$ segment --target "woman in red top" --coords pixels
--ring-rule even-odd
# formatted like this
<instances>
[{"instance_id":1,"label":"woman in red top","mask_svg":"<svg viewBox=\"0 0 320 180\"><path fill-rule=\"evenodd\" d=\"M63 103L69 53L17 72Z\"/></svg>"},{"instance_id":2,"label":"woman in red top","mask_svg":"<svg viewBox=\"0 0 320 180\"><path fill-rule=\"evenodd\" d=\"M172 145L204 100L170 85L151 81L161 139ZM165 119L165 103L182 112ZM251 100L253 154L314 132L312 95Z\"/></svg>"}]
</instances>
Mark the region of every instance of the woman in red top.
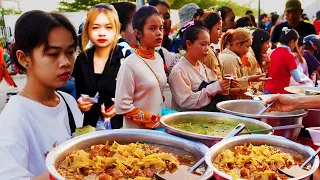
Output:
<instances>
[{"instance_id":1,"label":"woman in red top","mask_svg":"<svg viewBox=\"0 0 320 180\"><path fill-rule=\"evenodd\" d=\"M293 76L294 80L302 84L302 78L299 71L298 71L294 56L291 52L296 48L299 35L294 29L288 29L287 27L283 27L281 35L279 41L278 47L275 49L271 55L271 64L269 69L268 74L272 79L266 82L264 90L264 94L278 94L276 93L286 94L285 87L289 86L290 81L290 77Z\"/></svg>"},{"instance_id":2,"label":"woman in red top","mask_svg":"<svg viewBox=\"0 0 320 180\"><path fill-rule=\"evenodd\" d=\"M320 12L319 10L316 14L316 19L313 23L314 26L316 30L316 34L319 35L320 35Z\"/></svg>"}]
</instances>

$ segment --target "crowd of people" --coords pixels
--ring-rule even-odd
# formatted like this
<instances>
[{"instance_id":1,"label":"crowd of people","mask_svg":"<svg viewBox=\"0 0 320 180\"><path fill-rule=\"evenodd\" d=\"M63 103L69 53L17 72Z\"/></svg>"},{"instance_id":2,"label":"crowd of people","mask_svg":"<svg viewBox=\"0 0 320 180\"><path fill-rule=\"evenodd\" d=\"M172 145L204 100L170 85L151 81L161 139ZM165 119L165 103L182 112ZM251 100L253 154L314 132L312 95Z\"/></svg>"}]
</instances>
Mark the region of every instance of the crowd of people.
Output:
<instances>
[{"instance_id":1,"label":"crowd of people","mask_svg":"<svg viewBox=\"0 0 320 180\"><path fill-rule=\"evenodd\" d=\"M204 111L217 112L216 103L226 100L249 98L244 93L249 92L255 95L264 94L285 94L284 88L291 85L314 85L319 78L320 62L320 39L315 30L319 33L320 12L313 24L303 21L301 4L300 0L288 0L284 12L287 21L281 23L279 14L260 15L261 23L257 25L252 12L248 11L245 16L235 21L235 14L230 7L221 7L216 11L200 9L198 5L191 3L185 5L179 11L180 22L172 27L170 12L170 5L164 0L150 0L149 4L136 10L136 4L124 2L110 4L97 4L89 10L78 34L67 18L57 13L50 13L37 10L26 12L16 22L14 37L15 41L12 46L12 60L19 68L27 72L27 82L19 94L12 97L0 115L0 179L31 179L35 180L48 179L45 163L46 154L54 147L71 138L76 129L85 126L95 127L99 121L111 121L111 129L127 128L148 129L157 129L161 127L160 116L177 111ZM270 109L284 111L309 107L316 100L306 98L305 100L279 96L272 99L278 102ZM75 89L68 93L61 91L71 82L74 77ZM79 45L82 51L76 58L74 54ZM167 87L171 96L167 96L164 91ZM170 108L164 105L170 103ZM304 105L297 105L303 101Z\"/></svg>"}]
</instances>

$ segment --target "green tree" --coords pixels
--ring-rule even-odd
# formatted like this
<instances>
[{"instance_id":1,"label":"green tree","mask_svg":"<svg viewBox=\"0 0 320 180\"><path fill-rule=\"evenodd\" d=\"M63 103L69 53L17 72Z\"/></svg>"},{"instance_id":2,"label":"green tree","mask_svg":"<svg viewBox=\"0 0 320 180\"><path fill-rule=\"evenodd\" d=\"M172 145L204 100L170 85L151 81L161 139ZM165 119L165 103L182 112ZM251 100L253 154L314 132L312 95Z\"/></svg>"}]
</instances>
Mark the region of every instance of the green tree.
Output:
<instances>
[{"instance_id":1,"label":"green tree","mask_svg":"<svg viewBox=\"0 0 320 180\"><path fill-rule=\"evenodd\" d=\"M93 6L100 3L105 3L109 4L115 2L122 2L135 1L133 0L76 0L73 2L68 2L64 0L63 0L59 2L59 7L57 10L57 11L64 12L71 12L86 11L90 9Z\"/></svg>"},{"instance_id":2,"label":"green tree","mask_svg":"<svg viewBox=\"0 0 320 180\"><path fill-rule=\"evenodd\" d=\"M0 8L0 26L5 27L4 16L5 15L17 14L21 14L22 13L21 11L17 11L13 8L8 9L2 8ZM0 46L3 46L4 48L7 38L7 37L3 37L0 41ZM7 33L9 33L8 31Z\"/></svg>"},{"instance_id":3,"label":"green tree","mask_svg":"<svg viewBox=\"0 0 320 180\"><path fill-rule=\"evenodd\" d=\"M230 0L168 0L172 9L179 9L183 6L188 3L194 3L198 4L200 8L207 9L216 9L223 6L227 6L233 9L234 12L236 16L241 16L245 15L245 12L250 9L254 12L255 15L257 15L257 10L253 8L251 8L247 6L242 6Z\"/></svg>"}]
</instances>

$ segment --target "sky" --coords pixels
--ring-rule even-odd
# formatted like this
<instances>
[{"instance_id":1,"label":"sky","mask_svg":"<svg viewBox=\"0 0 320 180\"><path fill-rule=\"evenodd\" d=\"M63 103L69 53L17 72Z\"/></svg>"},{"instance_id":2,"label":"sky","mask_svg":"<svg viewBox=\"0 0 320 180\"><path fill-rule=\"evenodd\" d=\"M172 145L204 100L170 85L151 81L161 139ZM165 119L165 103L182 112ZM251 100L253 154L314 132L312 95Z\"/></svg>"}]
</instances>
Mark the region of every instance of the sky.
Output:
<instances>
[{"instance_id":1,"label":"sky","mask_svg":"<svg viewBox=\"0 0 320 180\"><path fill-rule=\"evenodd\" d=\"M23 12L36 9L40 9L46 11L50 11L55 10L58 6L58 2L62 0L20 0L20 7ZM272 12L276 11L280 14L283 12L286 0L261 0L261 7L267 12ZM13 7L17 8L17 4L16 2L12 2L4 1L3 3L4 7ZM303 0L301 1L303 6L306 6L317 0ZM250 0L232 0L240 4L244 4L248 2ZM258 6L258 0L256 0L252 3L253 7L257 8Z\"/></svg>"}]
</instances>

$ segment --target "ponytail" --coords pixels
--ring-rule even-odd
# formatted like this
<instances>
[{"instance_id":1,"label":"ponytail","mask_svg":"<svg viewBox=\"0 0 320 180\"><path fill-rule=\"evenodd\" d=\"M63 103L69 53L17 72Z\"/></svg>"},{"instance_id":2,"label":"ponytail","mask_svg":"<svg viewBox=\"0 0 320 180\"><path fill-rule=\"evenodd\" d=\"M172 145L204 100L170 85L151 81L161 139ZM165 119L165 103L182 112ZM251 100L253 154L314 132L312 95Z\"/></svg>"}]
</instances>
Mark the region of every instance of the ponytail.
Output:
<instances>
[{"instance_id":1,"label":"ponytail","mask_svg":"<svg viewBox=\"0 0 320 180\"><path fill-rule=\"evenodd\" d=\"M231 31L229 30L223 35L221 39L221 42L220 46L222 52L223 51L228 43L229 43L231 46L233 42L238 41L239 41L240 45L242 45L244 43L249 41L252 37L249 30L245 28L238 28L236 29Z\"/></svg>"},{"instance_id":2,"label":"ponytail","mask_svg":"<svg viewBox=\"0 0 320 180\"><path fill-rule=\"evenodd\" d=\"M228 32L224 32L226 33L222 35L220 42L220 47L221 53L220 51L221 55L223 51L228 43L230 43L232 39L232 32L230 31L226 31Z\"/></svg>"},{"instance_id":3,"label":"ponytail","mask_svg":"<svg viewBox=\"0 0 320 180\"><path fill-rule=\"evenodd\" d=\"M294 40L294 41L298 40L299 36L299 35L296 30L292 29L287 28L289 27L283 27L280 38L279 37L279 42L284 45L288 45L290 41Z\"/></svg>"},{"instance_id":4,"label":"ponytail","mask_svg":"<svg viewBox=\"0 0 320 180\"><path fill-rule=\"evenodd\" d=\"M302 65L304 62L303 58L299 50L299 46L296 44L295 50L298 57L299 59L299 61Z\"/></svg>"}]
</instances>

